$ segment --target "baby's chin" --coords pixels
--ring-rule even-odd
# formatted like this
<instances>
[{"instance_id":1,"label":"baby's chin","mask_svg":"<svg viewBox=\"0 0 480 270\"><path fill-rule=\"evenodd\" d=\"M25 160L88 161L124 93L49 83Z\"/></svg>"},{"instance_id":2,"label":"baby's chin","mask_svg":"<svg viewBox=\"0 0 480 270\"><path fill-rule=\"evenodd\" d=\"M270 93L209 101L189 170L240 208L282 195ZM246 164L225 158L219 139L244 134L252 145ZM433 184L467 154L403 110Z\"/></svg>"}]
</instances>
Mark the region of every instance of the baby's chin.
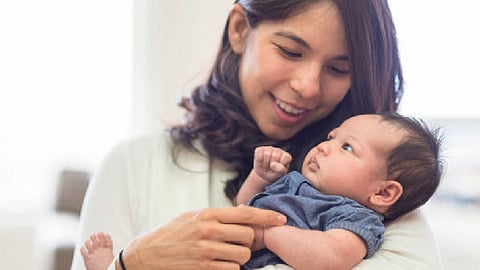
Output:
<instances>
[{"instance_id":1,"label":"baby's chin","mask_svg":"<svg viewBox=\"0 0 480 270\"><path fill-rule=\"evenodd\" d=\"M317 176L316 173L311 170L307 168L308 169L303 168L305 169L302 169L302 175L313 184L316 184L317 180Z\"/></svg>"}]
</instances>

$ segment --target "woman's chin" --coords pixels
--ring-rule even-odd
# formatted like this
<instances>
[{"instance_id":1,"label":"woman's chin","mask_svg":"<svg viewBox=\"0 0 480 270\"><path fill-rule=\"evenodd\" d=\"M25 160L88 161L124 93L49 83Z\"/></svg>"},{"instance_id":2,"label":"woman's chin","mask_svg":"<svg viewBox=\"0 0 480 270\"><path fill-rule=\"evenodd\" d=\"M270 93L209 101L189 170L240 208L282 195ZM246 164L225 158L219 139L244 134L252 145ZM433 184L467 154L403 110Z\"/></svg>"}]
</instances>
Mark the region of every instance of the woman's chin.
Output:
<instances>
[{"instance_id":1,"label":"woman's chin","mask_svg":"<svg viewBox=\"0 0 480 270\"><path fill-rule=\"evenodd\" d=\"M294 136L297 132L296 130L283 128L284 129L274 129L263 131L264 135L270 138L270 139L277 140L281 141L289 139Z\"/></svg>"}]
</instances>

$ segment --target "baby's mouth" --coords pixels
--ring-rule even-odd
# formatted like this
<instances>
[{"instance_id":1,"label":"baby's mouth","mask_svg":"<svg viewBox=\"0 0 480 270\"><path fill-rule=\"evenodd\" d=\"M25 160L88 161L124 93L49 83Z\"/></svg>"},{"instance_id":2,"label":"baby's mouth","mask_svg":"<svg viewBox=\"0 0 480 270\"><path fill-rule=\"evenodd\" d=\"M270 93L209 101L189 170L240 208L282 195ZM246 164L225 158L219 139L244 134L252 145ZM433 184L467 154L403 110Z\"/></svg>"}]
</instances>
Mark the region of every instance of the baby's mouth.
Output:
<instances>
[{"instance_id":1,"label":"baby's mouth","mask_svg":"<svg viewBox=\"0 0 480 270\"><path fill-rule=\"evenodd\" d=\"M316 171L320 169L320 166L315 156L313 157L309 160L308 166L311 170Z\"/></svg>"}]
</instances>

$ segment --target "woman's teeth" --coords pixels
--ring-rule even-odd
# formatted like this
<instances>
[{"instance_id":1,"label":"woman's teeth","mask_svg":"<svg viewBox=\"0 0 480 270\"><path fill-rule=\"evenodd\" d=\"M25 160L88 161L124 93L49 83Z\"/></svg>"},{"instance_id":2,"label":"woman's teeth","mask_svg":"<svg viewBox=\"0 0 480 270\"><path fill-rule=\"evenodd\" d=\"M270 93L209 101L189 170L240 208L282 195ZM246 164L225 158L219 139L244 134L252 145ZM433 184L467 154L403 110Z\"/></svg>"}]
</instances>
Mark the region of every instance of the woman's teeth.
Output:
<instances>
[{"instance_id":1,"label":"woman's teeth","mask_svg":"<svg viewBox=\"0 0 480 270\"><path fill-rule=\"evenodd\" d=\"M301 109L299 109L292 106L277 99L276 101L275 99L276 104L284 111L289 114L295 115L299 115L305 112L307 110Z\"/></svg>"}]
</instances>

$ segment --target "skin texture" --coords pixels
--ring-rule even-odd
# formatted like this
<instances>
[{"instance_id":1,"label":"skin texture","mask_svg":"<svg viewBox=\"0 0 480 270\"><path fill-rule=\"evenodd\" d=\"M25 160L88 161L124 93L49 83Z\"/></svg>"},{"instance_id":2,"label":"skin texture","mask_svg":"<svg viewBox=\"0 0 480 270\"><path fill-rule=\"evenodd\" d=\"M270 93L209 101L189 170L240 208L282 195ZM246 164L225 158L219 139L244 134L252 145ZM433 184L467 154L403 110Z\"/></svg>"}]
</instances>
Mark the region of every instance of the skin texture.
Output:
<instances>
[{"instance_id":1,"label":"skin texture","mask_svg":"<svg viewBox=\"0 0 480 270\"><path fill-rule=\"evenodd\" d=\"M350 87L350 77L347 47L342 19L336 6L331 1L321 1L299 15L280 22L264 22L254 29L249 29L246 20L243 9L237 5L231 10L231 24L229 33L232 41L232 47L236 53L241 55L239 78L244 100L251 114L262 132L267 136L274 139L288 139L309 124L323 118L329 114L344 97Z\"/></svg>"}]
</instances>

